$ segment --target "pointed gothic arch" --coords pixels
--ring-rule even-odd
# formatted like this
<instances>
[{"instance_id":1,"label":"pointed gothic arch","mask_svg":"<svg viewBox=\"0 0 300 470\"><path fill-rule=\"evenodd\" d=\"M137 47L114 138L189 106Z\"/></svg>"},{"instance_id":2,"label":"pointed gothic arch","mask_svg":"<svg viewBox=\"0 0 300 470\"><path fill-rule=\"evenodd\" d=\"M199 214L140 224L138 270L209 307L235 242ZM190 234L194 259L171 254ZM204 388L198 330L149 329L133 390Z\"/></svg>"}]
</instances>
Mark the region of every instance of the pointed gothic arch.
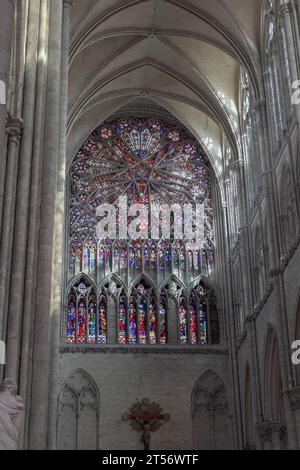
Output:
<instances>
[{"instance_id":1,"label":"pointed gothic arch","mask_svg":"<svg viewBox=\"0 0 300 470\"><path fill-rule=\"evenodd\" d=\"M282 422L284 419L284 415L282 382L279 347L278 338L275 328L270 324L266 339L263 383L264 385L264 413L266 421L275 422Z\"/></svg>"},{"instance_id":2,"label":"pointed gothic arch","mask_svg":"<svg viewBox=\"0 0 300 470\"><path fill-rule=\"evenodd\" d=\"M229 394L225 384L215 372L208 370L197 380L192 393L192 421L194 449L201 450L228 450L234 448L233 428L232 423L231 406Z\"/></svg>"},{"instance_id":3,"label":"pointed gothic arch","mask_svg":"<svg viewBox=\"0 0 300 470\"><path fill-rule=\"evenodd\" d=\"M283 249L286 254L292 246L295 241L298 232L297 219L296 197L292 177L290 165L286 164L283 169L282 174L281 183L280 202L281 220L283 243Z\"/></svg>"},{"instance_id":4,"label":"pointed gothic arch","mask_svg":"<svg viewBox=\"0 0 300 470\"><path fill-rule=\"evenodd\" d=\"M246 367L245 384L245 425L245 445L246 449L255 449L255 443L254 412L253 405L252 388L251 371L248 363Z\"/></svg>"},{"instance_id":5,"label":"pointed gothic arch","mask_svg":"<svg viewBox=\"0 0 300 470\"><path fill-rule=\"evenodd\" d=\"M100 446L99 439L100 434L99 430L100 400L99 392L96 384L90 375L82 369L76 369L73 373L64 383L61 388L58 399L57 449L62 450L98 450Z\"/></svg>"}]
</instances>

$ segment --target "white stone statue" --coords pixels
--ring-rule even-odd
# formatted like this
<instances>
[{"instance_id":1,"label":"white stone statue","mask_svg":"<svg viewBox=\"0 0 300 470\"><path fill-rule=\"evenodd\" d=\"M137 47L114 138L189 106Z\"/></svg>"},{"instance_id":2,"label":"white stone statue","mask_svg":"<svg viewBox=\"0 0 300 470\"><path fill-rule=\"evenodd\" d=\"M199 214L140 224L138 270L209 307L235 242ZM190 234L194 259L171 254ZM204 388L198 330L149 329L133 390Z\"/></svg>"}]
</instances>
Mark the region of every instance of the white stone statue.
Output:
<instances>
[{"instance_id":1,"label":"white stone statue","mask_svg":"<svg viewBox=\"0 0 300 470\"><path fill-rule=\"evenodd\" d=\"M21 397L17 395L17 384L15 380L7 377L2 383L0 387L0 450L18 450L18 439L21 414L24 407Z\"/></svg>"}]
</instances>

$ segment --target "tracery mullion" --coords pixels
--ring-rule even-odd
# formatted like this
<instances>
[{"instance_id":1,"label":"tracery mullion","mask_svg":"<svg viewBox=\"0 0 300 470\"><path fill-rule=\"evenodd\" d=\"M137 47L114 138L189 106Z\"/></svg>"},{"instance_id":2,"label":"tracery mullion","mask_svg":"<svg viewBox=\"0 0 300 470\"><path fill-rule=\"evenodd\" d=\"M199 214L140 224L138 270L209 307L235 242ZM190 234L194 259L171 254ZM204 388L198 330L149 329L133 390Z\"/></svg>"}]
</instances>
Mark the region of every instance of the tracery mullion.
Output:
<instances>
[{"instance_id":1,"label":"tracery mullion","mask_svg":"<svg viewBox=\"0 0 300 470\"><path fill-rule=\"evenodd\" d=\"M137 344L140 344L140 307L139 309L140 301L140 296L141 295L137 294L137 299L136 312L137 330Z\"/></svg>"},{"instance_id":2,"label":"tracery mullion","mask_svg":"<svg viewBox=\"0 0 300 470\"><path fill-rule=\"evenodd\" d=\"M85 293L84 297L85 307L85 343L88 343L89 341L89 306L91 291L92 291L91 288Z\"/></svg>"},{"instance_id":3,"label":"tracery mullion","mask_svg":"<svg viewBox=\"0 0 300 470\"><path fill-rule=\"evenodd\" d=\"M155 183L158 187L162 187L161 186L169 188L170 191L172 195L173 195L174 192L174 183L160 182L155 182ZM175 186L175 192L180 194L186 197L188 202L192 203L194 202L192 199L191 195L184 190L182 189L177 189ZM173 200L173 196L169 199L169 202L174 202Z\"/></svg>"},{"instance_id":4,"label":"tracery mullion","mask_svg":"<svg viewBox=\"0 0 300 470\"><path fill-rule=\"evenodd\" d=\"M130 311L129 313L130 298L127 294L125 297L126 313L126 327L125 331L126 331L125 335L126 339L126 343L129 344L130 342Z\"/></svg>"}]
</instances>

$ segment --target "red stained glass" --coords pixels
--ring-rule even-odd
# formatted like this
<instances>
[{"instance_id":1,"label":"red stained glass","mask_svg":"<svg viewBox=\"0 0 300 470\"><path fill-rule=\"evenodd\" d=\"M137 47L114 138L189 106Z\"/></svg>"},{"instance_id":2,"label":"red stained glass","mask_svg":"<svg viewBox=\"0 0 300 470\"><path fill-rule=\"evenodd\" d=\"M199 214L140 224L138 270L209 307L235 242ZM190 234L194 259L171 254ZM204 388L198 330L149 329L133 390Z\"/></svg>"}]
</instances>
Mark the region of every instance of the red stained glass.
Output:
<instances>
[{"instance_id":1,"label":"red stained glass","mask_svg":"<svg viewBox=\"0 0 300 470\"><path fill-rule=\"evenodd\" d=\"M86 307L85 302L84 300L80 300L78 306L78 342L86 342Z\"/></svg>"}]
</instances>

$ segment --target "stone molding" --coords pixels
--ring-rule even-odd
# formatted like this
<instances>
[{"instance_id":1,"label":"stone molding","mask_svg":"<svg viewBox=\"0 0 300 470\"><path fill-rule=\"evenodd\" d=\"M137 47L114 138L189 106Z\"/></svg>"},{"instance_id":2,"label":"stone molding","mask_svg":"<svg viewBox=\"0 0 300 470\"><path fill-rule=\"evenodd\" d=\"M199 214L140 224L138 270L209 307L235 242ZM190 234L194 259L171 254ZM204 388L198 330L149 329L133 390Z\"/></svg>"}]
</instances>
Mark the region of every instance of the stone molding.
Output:
<instances>
[{"instance_id":1,"label":"stone molding","mask_svg":"<svg viewBox=\"0 0 300 470\"><path fill-rule=\"evenodd\" d=\"M76 345L65 345L60 347L60 354L73 353L111 353L134 354L187 354L210 355L222 355L229 356L229 349L213 349L191 346L190 348L186 347L182 348L177 346L173 347L168 346L164 347L147 346L117 345Z\"/></svg>"}]
</instances>

